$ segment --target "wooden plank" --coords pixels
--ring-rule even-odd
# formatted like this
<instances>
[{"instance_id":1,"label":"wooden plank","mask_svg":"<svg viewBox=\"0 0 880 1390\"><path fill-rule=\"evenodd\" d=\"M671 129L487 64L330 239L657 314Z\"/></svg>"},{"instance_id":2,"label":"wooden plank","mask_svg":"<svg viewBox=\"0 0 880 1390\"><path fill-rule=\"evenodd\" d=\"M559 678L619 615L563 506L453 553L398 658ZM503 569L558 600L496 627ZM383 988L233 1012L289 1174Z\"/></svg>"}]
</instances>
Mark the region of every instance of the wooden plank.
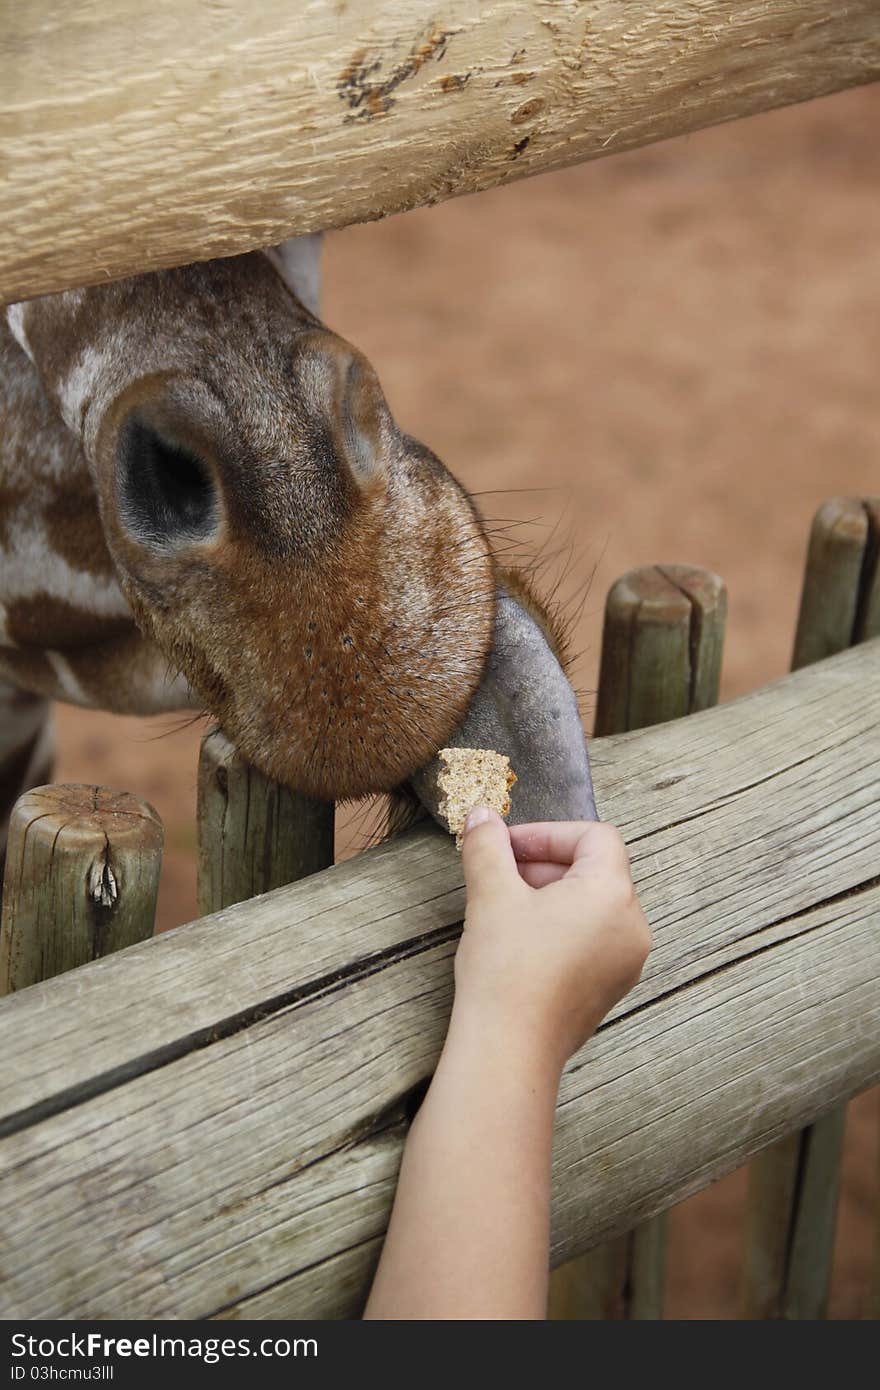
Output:
<instances>
[{"instance_id":1,"label":"wooden plank","mask_svg":"<svg viewBox=\"0 0 880 1390\"><path fill-rule=\"evenodd\" d=\"M242 252L292 235L368 220L875 80L880 73L880 13L873 0L830 6L822 0L705 0L685 7L671 0L555 5L504 0L481 6L469 0L365 0L352 7L267 0L258 7L190 0L52 0L32 5L3 0L0 28L4 66L0 121L4 166L0 190L0 302L147 270Z\"/></svg>"},{"instance_id":2,"label":"wooden plank","mask_svg":"<svg viewBox=\"0 0 880 1390\"><path fill-rule=\"evenodd\" d=\"M704 714L618 738L595 740L591 747L594 779L604 813L621 827L641 877L649 840L655 870L668 862L674 881L666 886L652 873L642 890L649 916L658 931L648 973L662 973L672 988L687 980L691 922L670 942L665 925L681 916L669 893L700 870L693 907L698 917L731 876L741 885L740 901L716 904L716 930L747 931L792 907L805 907L870 878L876 869L870 752L879 736L865 692L880 674L880 644L873 643ZM314 877L181 928L77 974L75 993L66 982L52 982L0 1004L0 1055L16 1057L27 1043L27 1068L9 1065L0 1072L0 1125L16 1111L44 1105L110 1075L127 1074L195 1043L301 992L415 948L424 935L453 928L464 912L460 859L444 835L419 827ZM702 865L681 865L676 847L688 824L698 826L702 808L712 828L717 820L732 836L726 859L719 857L710 838ZM56 989L64 995L50 1037L40 1025L25 1033L19 1010L29 1018L53 1006ZM856 799L855 819L839 845L833 840L849 793ZM765 786L785 802L767 828ZM733 826L724 805L708 810L724 799L737 801L742 818ZM867 817L865 836L856 834L863 812Z\"/></svg>"},{"instance_id":3,"label":"wooden plank","mask_svg":"<svg viewBox=\"0 0 880 1390\"><path fill-rule=\"evenodd\" d=\"M743 1316L749 1319L785 1318L813 1320L824 1316L831 1281L840 1156L845 1124L845 1108L834 1110L804 1132L791 1136L759 1157L750 1168L742 1294ZM880 634L880 500L837 497L824 502L817 511L811 527L792 663L795 670Z\"/></svg>"},{"instance_id":4,"label":"wooden plank","mask_svg":"<svg viewBox=\"0 0 880 1390\"><path fill-rule=\"evenodd\" d=\"M611 587L606 603L595 732L600 735L647 727L711 707L718 699L727 604L726 589L718 576L693 566L646 566L627 573ZM613 1250L602 1246L572 1265L559 1268L550 1280L550 1317L588 1320L609 1318L655 1320L663 1317L667 1213L663 1213L620 1239Z\"/></svg>"},{"instance_id":5,"label":"wooden plank","mask_svg":"<svg viewBox=\"0 0 880 1390\"><path fill-rule=\"evenodd\" d=\"M454 929L463 917L464 895L459 858L439 831L423 830L405 834L309 879L217 913L125 952L121 969L108 959L77 975L77 993L53 1017L51 1035L40 1026L27 1033L27 1060L22 1062L23 1016L41 996L45 1007L55 1007L41 992L50 984L10 998L0 1008L0 1038L10 1060L0 1076L0 1132L22 1114L43 1113L169 1060L229 1031L247 1028L251 1019L364 970L417 948L426 934Z\"/></svg>"},{"instance_id":6,"label":"wooden plank","mask_svg":"<svg viewBox=\"0 0 880 1390\"><path fill-rule=\"evenodd\" d=\"M198 781L198 908L203 916L296 881L333 864L335 805L302 795L267 778L244 759L216 725L202 739Z\"/></svg>"},{"instance_id":7,"label":"wooden plank","mask_svg":"<svg viewBox=\"0 0 880 1390\"><path fill-rule=\"evenodd\" d=\"M92 785L60 784L34 788L19 798L11 811L0 933L0 995L20 990L152 936L163 846L163 828L158 815L148 803L130 794Z\"/></svg>"},{"instance_id":8,"label":"wooden plank","mask_svg":"<svg viewBox=\"0 0 880 1390\"><path fill-rule=\"evenodd\" d=\"M461 861L442 832L419 828L331 870L0 1001L0 1233L7 1275L0 1296L5 1316L308 1316L357 1312L392 1198L407 1096L431 1073L445 1033L462 896ZM880 681L880 644L873 641L714 711L593 744L596 787L606 814L622 827L656 943L645 978L566 1070L560 1097L555 1166L554 1259L559 1262L656 1214L880 1076L880 885L880 728L866 693Z\"/></svg>"},{"instance_id":9,"label":"wooden plank","mask_svg":"<svg viewBox=\"0 0 880 1390\"><path fill-rule=\"evenodd\" d=\"M76 1317L253 1316L356 1314L392 1198L403 1137L399 1116L401 1097L432 1068L439 1050L451 1000L452 943L447 941L334 994L315 999L64 1112L2 1141L2 1228L8 1275L0 1295L3 1315ZM702 1186L817 1109L880 1076L876 925L880 894L875 888L799 916L780 939L761 933L736 963L611 1024L566 1073L560 1100L555 1165L554 1257L558 1260ZM313 1267L340 1257L355 1261L344 1305L325 1286L314 1302ZM866 1030L853 1038L853 1012L864 1018Z\"/></svg>"}]
</instances>

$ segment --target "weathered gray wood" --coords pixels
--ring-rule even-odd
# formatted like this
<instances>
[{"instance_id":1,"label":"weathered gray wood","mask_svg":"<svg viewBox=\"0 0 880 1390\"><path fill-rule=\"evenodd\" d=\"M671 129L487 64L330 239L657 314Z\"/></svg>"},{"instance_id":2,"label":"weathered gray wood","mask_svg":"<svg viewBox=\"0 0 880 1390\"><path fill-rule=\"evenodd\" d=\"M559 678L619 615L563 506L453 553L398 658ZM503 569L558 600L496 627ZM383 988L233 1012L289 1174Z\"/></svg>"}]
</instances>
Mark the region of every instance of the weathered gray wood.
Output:
<instances>
[{"instance_id":1,"label":"weathered gray wood","mask_svg":"<svg viewBox=\"0 0 880 1390\"><path fill-rule=\"evenodd\" d=\"M551 1320L622 1320L625 1314L621 1301L621 1293L625 1284L625 1272L631 1232L619 1238L605 1243L583 1255L558 1267L551 1271L548 1314Z\"/></svg>"},{"instance_id":2,"label":"weathered gray wood","mask_svg":"<svg viewBox=\"0 0 880 1390\"><path fill-rule=\"evenodd\" d=\"M583 1255L558 1267L551 1275L551 1316L559 1320L656 1320L662 1318L665 1286L667 1230L666 1212L662 1212L623 1235L602 1244Z\"/></svg>"},{"instance_id":3,"label":"weathered gray wood","mask_svg":"<svg viewBox=\"0 0 880 1390\"><path fill-rule=\"evenodd\" d=\"M840 1164L846 1123L846 1106L837 1106L801 1134L801 1166L798 1176L799 1199L795 1203L786 1294L783 1316L788 1319L814 1320L826 1317L840 1181Z\"/></svg>"},{"instance_id":4,"label":"weathered gray wood","mask_svg":"<svg viewBox=\"0 0 880 1390\"><path fill-rule=\"evenodd\" d=\"M825 1317L829 1292L846 1106L837 1106L807 1129L789 1136L762 1155L750 1166L747 1214L743 1316L750 1319L816 1320Z\"/></svg>"},{"instance_id":5,"label":"weathered gray wood","mask_svg":"<svg viewBox=\"0 0 880 1390\"><path fill-rule=\"evenodd\" d=\"M163 828L158 815L148 803L130 794L92 785L60 784L37 787L19 798L11 813L0 931L0 995L22 989L152 936L163 846Z\"/></svg>"},{"instance_id":6,"label":"weathered gray wood","mask_svg":"<svg viewBox=\"0 0 880 1390\"><path fill-rule=\"evenodd\" d=\"M814 517L811 529L791 668L796 670L812 662L837 653L862 640L880 634L880 569L877 562L880 545L880 498L863 499L835 497L822 504Z\"/></svg>"},{"instance_id":7,"label":"weathered gray wood","mask_svg":"<svg viewBox=\"0 0 880 1390\"><path fill-rule=\"evenodd\" d=\"M778 1318L782 1315L786 1267L790 1242L791 1217L796 1203L796 1190L803 1134L795 1131L754 1160L749 1171L743 1261L742 1296L742 1317L748 1320Z\"/></svg>"},{"instance_id":8,"label":"weathered gray wood","mask_svg":"<svg viewBox=\"0 0 880 1390\"><path fill-rule=\"evenodd\" d=\"M357 1312L387 1219L402 1142L401 1104L435 1065L448 1020L454 953L463 900L460 858L440 831L419 828L330 870L0 1002L0 1179L0 1233L7 1276L0 1297L5 1316L335 1316ZM869 643L731 704L655 728L594 743L594 772L603 810L623 830L656 942L645 977L566 1070L560 1096L554 1182L554 1260L561 1261L661 1211L880 1077L880 885L880 728L866 693L880 681L880 643Z\"/></svg>"},{"instance_id":9,"label":"weathered gray wood","mask_svg":"<svg viewBox=\"0 0 880 1390\"><path fill-rule=\"evenodd\" d=\"M692 566L648 566L628 572L610 590L606 604L595 732L605 734L647 727L713 706L718 698L727 604L726 589L718 575ZM615 1242L615 1249L600 1247L553 1274L550 1287L550 1316L569 1319L662 1319L667 1217L665 1212Z\"/></svg>"},{"instance_id":10,"label":"weathered gray wood","mask_svg":"<svg viewBox=\"0 0 880 1390\"><path fill-rule=\"evenodd\" d=\"M711 572L688 566L668 565L639 568L626 574L611 587L606 603L595 727L597 737L643 728L708 708L717 701L727 600L723 582Z\"/></svg>"},{"instance_id":11,"label":"weathered gray wood","mask_svg":"<svg viewBox=\"0 0 880 1390\"><path fill-rule=\"evenodd\" d=\"M221 730L215 726L203 736L198 781L198 910L205 915L295 881L329 866L334 860L334 804L302 795L267 778L243 758Z\"/></svg>"},{"instance_id":12,"label":"weathered gray wood","mask_svg":"<svg viewBox=\"0 0 880 1390\"><path fill-rule=\"evenodd\" d=\"M291 5L288 0L265 0L258 6L207 3L203 0L86 0L33 4L4 0L0 30L4 63L0 131L5 166L0 188L0 302L142 271L251 250L293 235L375 218L873 80L880 74L880 13L874 0L831 6L824 0L706 0L684 6L671 0L546 5L532 0L433 0L361 0L355 5Z\"/></svg>"},{"instance_id":13,"label":"weathered gray wood","mask_svg":"<svg viewBox=\"0 0 880 1390\"><path fill-rule=\"evenodd\" d=\"M844 1108L822 1117L815 1125L760 1155L750 1168L742 1297L743 1316L749 1319L785 1318L813 1320L824 1316L831 1280L840 1155L845 1123ZM880 570L877 563L880 534L880 499L839 498L831 498L818 508L811 527L792 663L795 670L880 634Z\"/></svg>"},{"instance_id":14,"label":"weathered gray wood","mask_svg":"<svg viewBox=\"0 0 880 1390\"><path fill-rule=\"evenodd\" d=\"M854 641L863 641L880 634L880 498L873 497L862 500L868 522L868 531L864 555L864 571L860 583L860 598L854 633Z\"/></svg>"},{"instance_id":15,"label":"weathered gray wood","mask_svg":"<svg viewBox=\"0 0 880 1390\"><path fill-rule=\"evenodd\" d=\"M662 1318L664 1309L668 1228L667 1215L664 1211L631 1232L631 1244L628 1251L629 1283L627 1290L627 1312L630 1320L656 1320Z\"/></svg>"}]
</instances>

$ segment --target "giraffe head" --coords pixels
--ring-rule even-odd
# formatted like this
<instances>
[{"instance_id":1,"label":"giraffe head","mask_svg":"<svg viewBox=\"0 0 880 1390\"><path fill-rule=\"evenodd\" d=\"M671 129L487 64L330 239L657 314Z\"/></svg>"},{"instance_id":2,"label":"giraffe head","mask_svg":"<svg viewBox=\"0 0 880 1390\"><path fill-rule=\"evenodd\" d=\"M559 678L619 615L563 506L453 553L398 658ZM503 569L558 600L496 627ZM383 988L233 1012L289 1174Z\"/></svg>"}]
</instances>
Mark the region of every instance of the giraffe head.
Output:
<instances>
[{"instance_id":1,"label":"giraffe head","mask_svg":"<svg viewBox=\"0 0 880 1390\"><path fill-rule=\"evenodd\" d=\"M70 429L79 438L93 478L105 537L122 589L143 631L153 639L246 756L268 775L312 795L337 799L393 788L412 775L479 710L497 706L499 661L488 661L493 645L509 645L508 607L496 599L497 576L483 526L468 496L432 452L397 428L370 362L316 318L307 266L290 287L289 265L254 254L139 277L17 305L10 322ZM540 660L559 670L549 647Z\"/></svg>"}]
</instances>

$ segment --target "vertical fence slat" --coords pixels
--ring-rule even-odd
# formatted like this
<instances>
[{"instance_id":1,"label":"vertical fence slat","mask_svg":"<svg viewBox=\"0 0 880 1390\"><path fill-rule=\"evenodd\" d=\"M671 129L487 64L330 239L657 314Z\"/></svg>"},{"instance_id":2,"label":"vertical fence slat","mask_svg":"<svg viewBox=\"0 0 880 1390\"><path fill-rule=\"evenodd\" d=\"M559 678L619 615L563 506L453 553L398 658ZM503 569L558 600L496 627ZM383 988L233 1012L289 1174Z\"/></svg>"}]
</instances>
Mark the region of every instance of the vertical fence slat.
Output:
<instances>
[{"instance_id":1,"label":"vertical fence slat","mask_svg":"<svg viewBox=\"0 0 880 1390\"><path fill-rule=\"evenodd\" d=\"M633 730L697 712L718 702L727 597L722 581L712 573L695 567L671 565L646 567L629 572L612 586L606 603L595 732L599 736ZM617 1241L612 1242L555 1271L551 1280L550 1317L573 1319L659 1319L662 1315L665 1275L666 1217L663 1213Z\"/></svg>"},{"instance_id":2,"label":"vertical fence slat","mask_svg":"<svg viewBox=\"0 0 880 1390\"><path fill-rule=\"evenodd\" d=\"M798 1199L795 1205L788 1284L786 1292L786 1318L802 1320L825 1316L840 1183L840 1168L846 1120L846 1106L840 1106L803 1133L802 1166L798 1182Z\"/></svg>"},{"instance_id":3,"label":"vertical fence slat","mask_svg":"<svg viewBox=\"0 0 880 1390\"><path fill-rule=\"evenodd\" d=\"M595 727L596 737L635 730L706 709L717 703L727 603L723 581L711 572L683 565L650 566L627 573L611 587L606 604Z\"/></svg>"},{"instance_id":4,"label":"vertical fence slat","mask_svg":"<svg viewBox=\"0 0 880 1390\"><path fill-rule=\"evenodd\" d=\"M844 1105L763 1153L750 1165L742 1303L742 1315L748 1319L815 1319L824 1317L830 1285L841 1154L846 1110ZM880 499L831 498L819 508L812 522L792 662L793 670L832 655L880 633Z\"/></svg>"},{"instance_id":5,"label":"vertical fence slat","mask_svg":"<svg viewBox=\"0 0 880 1390\"><path fill-rule=\"evenodd\" d=\"M163 825L150 804L130 794L92 785L47 785L27 792L15 802L10 821L0 929L0 995L18 990L149 937L153 933L163 844Z\"/></svg>"},{"instance_id":6,"label":"vertical fence slat","mask_svg":"<svg viewBox=\"0 0 880 1390\"><path fill-rule=\"evenodd\" d=\"M623 1316L631 1320L657 1320L662 1318L664 1306L668 1223L666 1212L644 1223L632 1232L627 1255L623 1304Z\"/></svg>"},{"instance_id":7,"label":"vertical fence slat","mask_svg":"<svg viewBox=\"0 0 880 1390\"><path fill-rule=\"evenodd\" d=\"M297 880L333 864L335 805L301 795L268 779L242 757L218 727L208 731L202 741L198 782L198 902L200 914L207 914Z\"/></svg>"}]
</instances>

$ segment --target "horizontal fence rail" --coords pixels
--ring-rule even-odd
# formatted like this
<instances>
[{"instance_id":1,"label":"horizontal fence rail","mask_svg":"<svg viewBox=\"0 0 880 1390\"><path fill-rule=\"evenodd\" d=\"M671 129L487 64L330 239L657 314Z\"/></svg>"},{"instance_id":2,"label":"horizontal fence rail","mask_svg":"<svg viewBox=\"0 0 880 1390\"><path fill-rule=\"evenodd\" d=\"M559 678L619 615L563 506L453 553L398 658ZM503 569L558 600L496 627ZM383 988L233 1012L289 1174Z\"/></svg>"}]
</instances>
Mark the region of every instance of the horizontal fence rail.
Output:
<instances>
[{"instance_id":1,"label":"horizontal fence rail","mask_svg":"<svg viewBox=\"0 0 880 1390\"><path fill-rule=\"evenodd\" d=\"M357 5L293 5L286 0L239 6L192 0L49 0L30 4L2 0L0 34L3 80L0 84L0 302L270 245L288 236L368 220L875 80L880 74L880 9L873 0L831 6L824 0L598 0L552 5L535 0L439 0L361 0Z\"/></svg>"},{"instance_id":2,"label":"horizontal fence rail","mask_svg":"<svg viewBox=\"0 0 880 1390\"><path fill-rule=\"evenodd\" d=\"M0 1004L0 1205L4 1267L0 1314L7 1317L220 1317L351 1316L359 1311L387 1222L411 1100L435 1065L449 1016L453 958L464 901L460 858L439 830L419 828L343 864L15 994ZM738 700L669 724L594 742L595 785L603 814L622 828L656 943L644 978L566 1069L558 1105L554 1179L554 1261L563 1261L649 1218L880 1078L880 881L880 730L868 691L880 680L880 641L873 640Z\"/></svg>"}]
</instances>

